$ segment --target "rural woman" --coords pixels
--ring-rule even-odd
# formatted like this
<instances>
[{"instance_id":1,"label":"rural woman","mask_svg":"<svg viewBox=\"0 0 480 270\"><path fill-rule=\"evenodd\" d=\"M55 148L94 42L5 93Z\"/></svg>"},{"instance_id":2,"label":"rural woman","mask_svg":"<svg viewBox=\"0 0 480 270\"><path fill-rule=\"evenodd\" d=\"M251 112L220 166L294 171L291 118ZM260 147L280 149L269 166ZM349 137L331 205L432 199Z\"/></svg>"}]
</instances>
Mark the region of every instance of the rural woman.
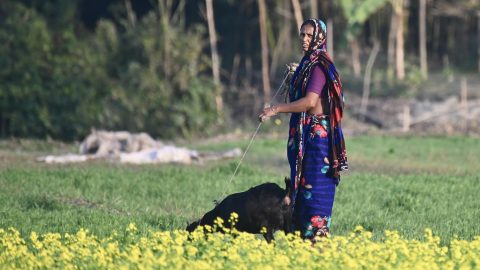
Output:
<instances>
[{"instance_id":1,"label":"rural woman","mask_svg":"<svg viewBox=\"0 0 480 270\"><path fill-rule=\"evenodd\" d=\"M287 154L291 172L291 186L293 191L290 197L294 210L293 215L295 230L300 230L304 238L311 239L314 243L318 237L328 236L336 187L340 180L340 172L348 168L345 145L341 127L341 120L343 115L344 101L340 77L331 59L326 51L326 26L323 21L316 19L309 19L302 23L300 31L300 40L304 55L291 77L288 94L290 103L273 105L263 110L259 116L260 122L279 113L291 113L287 150Z\"/></svg>"}]
</instances>

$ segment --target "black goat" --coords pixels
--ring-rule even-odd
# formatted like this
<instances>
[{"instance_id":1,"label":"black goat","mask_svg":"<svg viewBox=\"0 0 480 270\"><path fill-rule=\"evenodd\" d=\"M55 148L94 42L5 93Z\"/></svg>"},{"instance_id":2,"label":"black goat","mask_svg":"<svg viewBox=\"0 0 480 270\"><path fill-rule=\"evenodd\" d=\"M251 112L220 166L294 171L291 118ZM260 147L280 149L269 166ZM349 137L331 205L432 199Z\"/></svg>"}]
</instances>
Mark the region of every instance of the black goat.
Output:
<instances>
[{"instance_id":1,"label":"black goat","mask_svg":"<svg viewBox=\"0 0 480 270\"><path fill-rule=\"evenodd\" d=\"M262 233L268 242L274 239L273 235L275 231L282 230L286 233L291 232L292 220L292 209L290 205L290 181L287 177L285 180L286 189L283 189L274 183L266 183L253 187L246 191L229 195L212 210L208 212L200 219L188 225L186 230L190 232L194 231L199 225L208 225L213 226L215 220L218 216L224 220L224 226L228 229L231 225L229 219L232 212L238 213L238 220L234 227L239 231L253 233ZM262 231L263 227L267 231Z\"/></svg>"}]
</instances>

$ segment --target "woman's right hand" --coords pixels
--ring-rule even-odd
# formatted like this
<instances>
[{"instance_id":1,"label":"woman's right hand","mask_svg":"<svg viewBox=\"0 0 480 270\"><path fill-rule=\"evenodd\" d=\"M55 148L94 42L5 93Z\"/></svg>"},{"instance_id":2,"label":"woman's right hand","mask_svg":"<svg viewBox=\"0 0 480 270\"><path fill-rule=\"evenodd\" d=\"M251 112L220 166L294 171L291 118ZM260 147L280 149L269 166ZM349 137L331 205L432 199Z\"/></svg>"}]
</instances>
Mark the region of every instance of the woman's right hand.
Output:
<instances>
[{"instance_id":1,"label":"woman's right hand","mask_svg":"<svg viewBox=\"0 0 480 270\"><path fill-rule=\"evenodd\" d=\"M274 105L263 109L262 113L259 116L259 121L262 122L273 116L275 116L278 112L278 108Z\"/></svg>"}]
</instances>

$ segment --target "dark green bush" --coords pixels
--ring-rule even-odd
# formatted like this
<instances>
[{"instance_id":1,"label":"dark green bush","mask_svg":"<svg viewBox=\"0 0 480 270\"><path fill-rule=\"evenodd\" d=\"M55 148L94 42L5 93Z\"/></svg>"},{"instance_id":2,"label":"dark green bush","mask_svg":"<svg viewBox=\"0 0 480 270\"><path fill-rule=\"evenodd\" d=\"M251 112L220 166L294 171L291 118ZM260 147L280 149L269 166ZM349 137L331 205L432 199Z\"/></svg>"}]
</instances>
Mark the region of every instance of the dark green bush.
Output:
<instances>
[{"instance_id":1,"label":"dark green bush","mask_svg":"<svg viewBox=\"0 0 480 270\"><path fill-rule=\"evenodd\" d=\"M132 28L110 20L103 20L99 22L94 33L86 31L66 18L62 18L64 24L60 28L57 21L51 28L48 20L33 8L11 1L0 2L0 82L0 136L5 137L13 136L42 138L49 137L64 140L80 139L88 133L92 127L98 128L147 132L157 137L167 138L191 136L207 132L216 122L214 87L209 75L209 59L203 55L206 34L204 29L196 27L186 30L182 23L162 19L154 12L147 14Z\"/></svg>"}]
</instances>

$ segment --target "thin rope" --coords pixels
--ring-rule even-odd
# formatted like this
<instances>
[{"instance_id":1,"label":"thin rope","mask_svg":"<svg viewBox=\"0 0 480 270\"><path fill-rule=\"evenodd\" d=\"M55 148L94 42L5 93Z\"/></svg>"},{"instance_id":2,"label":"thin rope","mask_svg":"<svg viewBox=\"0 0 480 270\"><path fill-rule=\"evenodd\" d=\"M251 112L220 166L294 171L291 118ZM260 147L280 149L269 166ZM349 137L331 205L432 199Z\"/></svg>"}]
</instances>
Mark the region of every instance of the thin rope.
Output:
<instances>
[{"instance_id":1,"label":"thin rope","mask_svg":"<svg viewBox=\"0 0 480 270\"><path fill-rule=\"evenodd\" d=\"M229 182L227 184L229 185L233 180L245 156L253 142L254 139L258 133L260 128L262 124L262 122L260 122L257 127L246 148L241 158L237 164L237 165L233 173L230 178ZM224 191L224 192L221 197L222 197L225 195L226 191Z\"/></svg>"},{"instance_id":2,"label":"thin rope","mask_svg":"<svg viewBox=\"0 0 480 270\"><path fill-rule=\"evenodd\" d=\"M228 182L227 183L227 187L231 184L235 176L247 153L255 138L258 133L263 122L260 122L257 127L250 140L244 152L235 169ZM274 95L271 99L269 103L274 100L277 95L282 88L285 83L288 74L287 72L281 84L277 89ZM224 191L220 198L224 197L228 189L224 189Z\"/></svg>"}]
</instances>

